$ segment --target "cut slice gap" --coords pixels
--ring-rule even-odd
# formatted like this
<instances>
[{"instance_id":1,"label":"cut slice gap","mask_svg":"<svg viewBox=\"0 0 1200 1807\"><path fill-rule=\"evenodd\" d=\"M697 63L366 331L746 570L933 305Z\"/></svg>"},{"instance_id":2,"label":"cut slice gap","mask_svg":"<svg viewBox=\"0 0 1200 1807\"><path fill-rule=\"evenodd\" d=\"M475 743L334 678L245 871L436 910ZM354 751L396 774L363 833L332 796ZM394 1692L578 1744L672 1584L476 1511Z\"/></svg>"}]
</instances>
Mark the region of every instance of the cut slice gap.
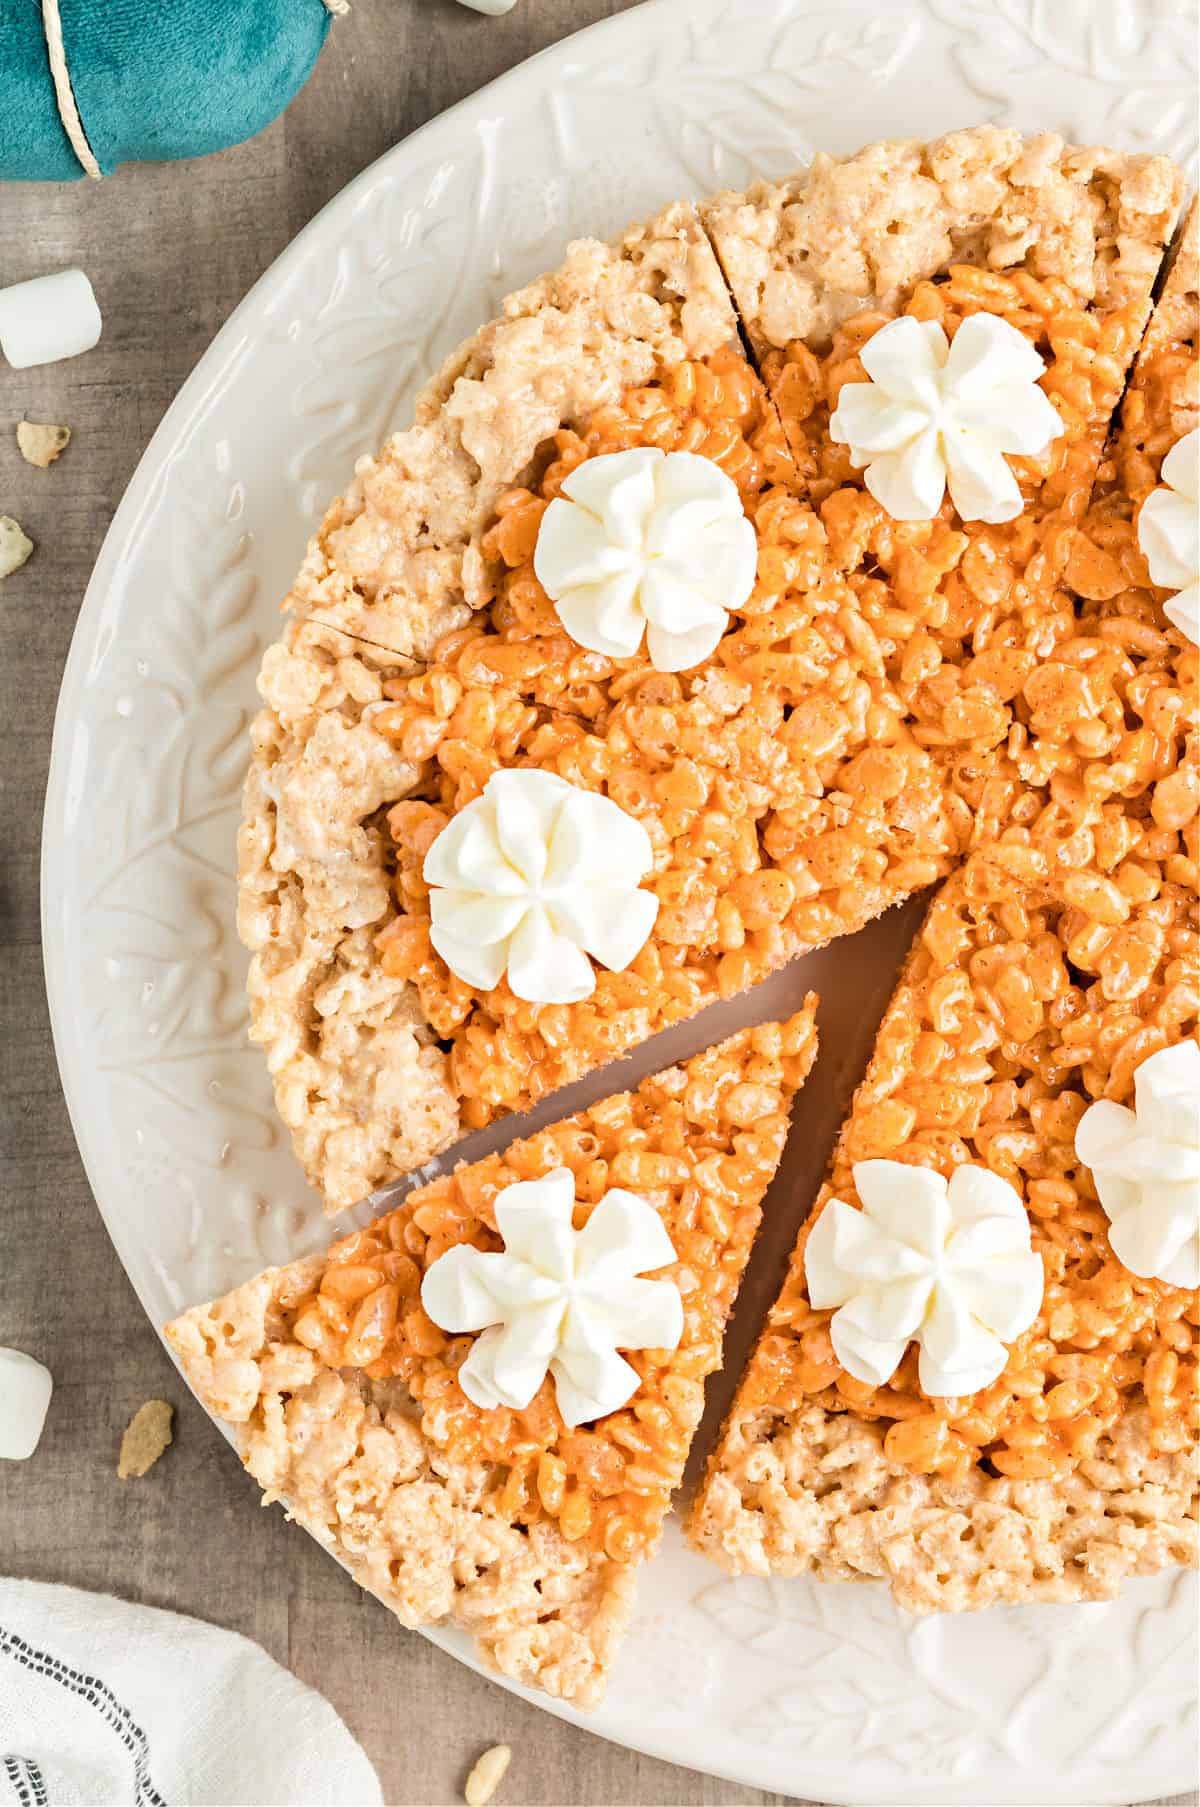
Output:
<instances>
[{"instance_id":1,"label":"cut slice gap","mask_svg":"<svg viewBox=\"0 0 1200 1807\"><path fill-rule=\"evenodd\" d=\"M325 619L321 614L302 615L285 612L285 638L289 627L308 628L313 636L323 638L331 653L341 656L360 654L368 663L403 675L417 676L425 669L426 661L399 651L363 635L349 632Z\"/></svg>"},{"instance_id":2,"label":"cut slice gap","mask_svg":"<svg viewBox=\"0 0 1200 1807\"><path fill-rule=\"evenodd\" d=\"M929 904L923 895L892 908L852 936L801 958L739 1001L777 1015L804 985L812 985L820 1000L817 1016L820 1054L794 1110L785 1151L764 1203L763 1219L727 1330L722 1367L708 1383L703 1421L694 1439L682 1492L684 1503L694 1494L770 1306L777 1295L797 1233L816 1198L834 1144L855 1091L867 1068L879 1026L894 990L895 978Z\"/></svg>"},{"instance_id":3,"label":"cut slice gap","mask_svg":"<svg viewBox=\"0 0 1200 1807\"><path fill-rule=\"evenodd\" d=\"M1200 424L1200 396L1197 392L1196 368L1200 347L1200 201L1193 200L1170 251L1153 311L1116 418L1087 514L1072 539L1064 578L1081 602L1080 619L1093 632L1144 634L1150 630L1178 636L1180 628L1162 611L1172 592L1154 587L1135 527L1140 506L1160 481L1163 462L1176 443ZM1122 629L1113 617L1143 618L1139 626Z\"/></svg>"},{"instance_id":4,"label":"cut slice gap","mask_svg":"<svg viewBox=\"0 0 1200 1807\"><path fill-rule=\"evenodd\" d=\"M1073 546L1066 579L1088 600L1106 600L1106 592L1131 574L1113 565L1113 531L1118 521L1131 521L1141 502L1158 481L1163 459L1174 444L1197 425L1200 409L1194 372L1200 349L1200 199L1193 199L1169 249L1156 289L1155 302L1114 421L1090 511ZM1075 559L1085 537L1104 551L1100 570L1081 571Z\"/></svg>"},{"instance_id":5,"label":"cut slice gap","mask_svg":"<svg viewBox=\"0 0 1200 1807\"><path fill-rule=\"evenodd\" d=\"M783 1148L793 1094L804 1082L816 1048L812 996L790 1020L747 1031L617 1096L432 1184L326 1253L261 1275L224 1299L183 1314L165 1332L202 1403L234 1429L246 1465L259 1484L409 1626L456 1620L472 1632L483 1655L503 1673L586 1707L596 1703L632 1608L636 1569L654 1552L702 1410L705 1379L720 1364L722 1332L761 1214L761 1202ZM456 1379L470 1343L438 1332L419 1304L423 1276L446 1249L463 1243L497 1250L495 1199L506 1185L568 1167L575 1182L577 1227L610 1186L633 1186L662 1220L677 1259L656 1275L677 1285L685 1308L679 1348L626 1351L639 1379L629 1404L575 1430L563 1425L550 1377L523 1410L479 1409L465 1396Z\"/></svg>"},{"instance_id":6,"label":"cut slice gap","mask_svg":"<svg viewBox=\"0 0 1200 1807\"><path fill-rule=\"evenodd\" d=\"M1154 312L1139 354L1139 363L1159 350L1163 342L1188 343L1195 349L1200 318L1200 196L1193 195L1183 214L1164 259L1154 291Z\"/></svg>"},{"instance_id":7,"label":"cut slice gap","mask_svg":"<svg viewBox=\"0 0 1200 1807\"><path fill-rule=\"evenodd\" d=\"M588 1109L615 1091L636 1088L647 1076L686 1061L739 1030L791 1014L810 990L819 995L818 1029L845 1050L835 1059L822 1056L808 1082L803 1109L796 1114L779 1176L793 1185L797 1197L774 1212L759 1237L765 1262L777 1262L790 1247L804 1209L815 1195L816 1183L805 1190L804 1179L819 1180L832 1138L892 987L895 971L926 905L917 898L892 909L844 941L802 955L750 989L664 1029L616 1059L597 1066L577 1080L547 1095L530 1109L505 1116L461 1137L423 1166L384 1185L339 1217L339 1224L358 1226L401 1202L413 1190L464 1161L471 1163L503 1149L513 1137L529 1137L562 1116ZM753 1316L755 1288L751 1286L744 1310ZM759 1304L773 1295L758 1287Z\"/></svg>"},{"instance_id":8,"label":"cut slice gap","mask_svg":"<svg viewBox=\"0 0 1200 1807\"><path fill-rule=\"evenodd\" d=\"M714 259L724 281L736 319L738 342L747 363L762 382L767 404L771 410L779 432L781 446L786 452L790 466L795 493L799 496L805 494L805 484L801 469L793 450L786 422L770 380L763 367L768 347L755 345L734 284L723 262L720 239L713 227L709 204L701 203L698 210L701 227L709 243Z\"/></svg>"}]
</instances>

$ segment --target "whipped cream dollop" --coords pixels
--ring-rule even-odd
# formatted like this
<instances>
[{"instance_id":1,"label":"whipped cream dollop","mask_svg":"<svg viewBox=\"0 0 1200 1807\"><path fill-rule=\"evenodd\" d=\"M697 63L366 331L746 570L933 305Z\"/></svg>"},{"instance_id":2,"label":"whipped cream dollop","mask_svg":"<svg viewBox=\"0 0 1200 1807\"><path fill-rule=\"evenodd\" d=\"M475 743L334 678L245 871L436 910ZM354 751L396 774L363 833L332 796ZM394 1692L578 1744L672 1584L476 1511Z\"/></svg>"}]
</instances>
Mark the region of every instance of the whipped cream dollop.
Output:
<instances>
[{"instance_id":1,"label":"whipped cream dollop","mask_svg":"<svg viewBox=\"0 0 1200 1807\"><path fill-rule=\"evenodd\" d=\"M1200 1287L1200 1046L1188 1039L1147 1057L1134 1075L1135 1103L1133 1110L1106 1099L1095 1102L1084 1113L1076 1130L1075 1153L1092 1172L1100 1203L1110 1221L1109 1242L1118 1259L1133 1274L1187 1288Z\"/></svg>"},{"instance_id":2,"label":"whipped cream dollop","mask_svg":"<svg viewBox=\"0 0 1200 1807\"><path fill-rule=\"evenodd\" d=\"M477 990L492 990L506 972L514 995L534 1003L571 1003L590 995L596 984L590 955L612 971L624 970L643 946L658 914L658 898L638 886L652 867L652 848L646 829L611 800L549 773L515 768L493 774L480 797L465 806L431 844L422 869L430 894L432 944L454 974Z\"/></svg>"},{"instance_id":3,"label":"whipped cream dollop","mask_svg":"<svg viewBox=\"0 0 1200 1807\"><path fill-rule=\"evenodd\" d=\"M757 541L734 483L711 458L650 447L592 457L574 469L542 517L535 552L535 572L568 634L582 646L617 659L635 655L645 634L649 658L657 670L673 672L690 668L712 652L724 633L730 612L744 605L756 581Z\"/></svg>"},{"instance_id":4,"label":"whipped cream dollop","mask_svg":"<svg viewBox=\"0 0 1200 1807\"><path fill-rule=\"evenodd\" d=\"M1041 1259L1031 1250L1029 1219L1020 1197L1007 1182L983 1167L964 1165L956 1168L950 1181L925 1168L877 1158L855 1164L852 1175L863 1207L860 1211L837 1198L827 1202L806 1242L805 1271L811 1304L820 1309L836 1307L829 1329L836 1357L847 1373L866 1384L883 1385L894 1373L910 1340L920 1345L919 1382L929 1396L965 1396L990 1384L1005 1369L1009 1344L1034 1322L1043 1297L1044 1275Z\"/></svg>"},{"instance_id":5,"label":"whipped cream dollop","mask_svg":"<svg viewBox=\"0 0 1200 1807\"><path fill-rule=\"evenodd\" d=\"M1038 382L1046 364L1028 340L1005 320L981 312L964 319L951 344L940 324L903 317L884 325L864 346L859 356L871 382L844 384L829 427L834 442L849 444L853 465L865 468L865 486L891 517L900 520L928 520L939 510L946 487L961 519L997 523L1017 518L1025 504L1005 454L1037 455L1063 432L1062 421Z\"/></svg>"},{"instance_id":6,"label":"whipped cream dollop","mask_svg":"<svg viewBox=\"0 0 1200 1807\"><path fill-rule=\"evenodd\" d=\"M644 1199L621 1189L610 1190L597 1202L582 1230L574 1230L575 1182L570 1170L561 1167L536 1180L514 1183L496 1196L495 1215L505 1252L486 1253L466 1244L453 1247L431 1264L422 1283L422 1303L432 1322L450 1333L482 1332L457 1374L465 1395L480 1407L528 1407L549 1372L564 1423L570 1428L600 1418L626 1404L639 1388L639 1374L617 1351L676 1348L683 1331L683 1302L675 1282L638 1277L675 1262L677 1254L660 1216Z\"/></svg>"},{"instance_id":7,"label":"whipped cream dollop","mask_svg":"<svg viewBox=\"0 0 1200 1807\"><path fill-rule=\"evenodd\" d=\"M1154 584L1176 591L1163 606L1168 619L1192 642L1200 645L1200 429L1194 429L1179 440L1164 460L1160 474L1164 482L1145 499L1138 518L1138 539Z\"/></svg>"}]
</instances>

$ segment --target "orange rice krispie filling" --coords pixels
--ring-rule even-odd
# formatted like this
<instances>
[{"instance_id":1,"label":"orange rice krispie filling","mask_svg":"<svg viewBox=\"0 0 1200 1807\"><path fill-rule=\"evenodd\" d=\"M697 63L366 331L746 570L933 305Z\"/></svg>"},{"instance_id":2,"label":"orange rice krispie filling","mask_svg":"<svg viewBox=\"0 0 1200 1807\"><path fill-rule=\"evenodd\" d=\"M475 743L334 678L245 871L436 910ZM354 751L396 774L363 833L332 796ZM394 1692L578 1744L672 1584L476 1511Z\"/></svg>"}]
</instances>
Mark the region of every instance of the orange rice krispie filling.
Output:
<instances>
[{"instance_id":1,"label":"orange rice krispie filling","mask_svg":"<svg viewBox=\"0 0 1200 1807\"><path fill-rule=\"evenodd\" d=\"M433 759L432 801L406 800L394 806L387 818L395 844L398 914L377 936L384 973L414 983L425 1018L451 1045L451 1076L467 1125L478 1126L503 1111L518 1109L771 969L784 957L777 926L792 887L764 869L756 833L750 754L740 766L719 771L696 758L664 756L650 764L619 737L590 735L584 723L567 716L544 716L507 694L467 695L461 714L482 706L487 732L447 734ZM420 873L427 849L453 814L478 795L492 772L511 765L553 772L584 789L602 791L646 824L655 846L655 870L648 884L662 904L650 938L621 973L597 968L593 994L574 1004L532 1004L514 996L506 978L489 993L478 992L451 973L430 945L428 889Z\"/></svg>"},{"instance_id":2,"label":"orange rice krispie filling","mask_svg":"<svg viewBox=\"0 0 1200 1807\"><path fill-rule=\"evenodd\" d=\"M964 264L951 266L943 278L919 282L901 313L942 327L951 342L961 322L975 313L989 313L1017 329L1034 345L1047 365L1041 384L1062 420L1064 432L1037 458L1013 456L1009 461L1021 485L1026 506L1014 521L999 524L969 523L965 530L979 549L962 577L977 609L993 603L1002 577L1025 584L1034 603L1049 595L1061 573L1064 548L1059 530L1082 517L1129 366L1145 326L1145 303L1139 299L1102 314L1085 307L1067 283L1057 278L1039 279L1023 269L1003 273ZM894 315L866 310L837 328L829 351L818 357L801 340L766 354L762 372L781 415L806 494L818 503L841 488L862 486L862 476L850 464L849 447L831 442L828 423L844 383L867 381L859 355L866 342Z\"/></svg>"},{"instance_id":3,"label":"orange rice krispie filling","mask_svg":"<svg viewBox=\"0 0 1200 1807\"><path fill-rule=\"evenodd\" d=\"M776 414L752 368L729 346L706 359L685 361L656 381L625 392L619 404L596 411L583 431L561 428L548 448L541 477L535 488L510 488L498 501L495 521L482 541L485 555L498 574L496 599L458 632L444 637L435 650L429 671L450 674L464 689L511 688L529 700L597 723L651 671L643 651L631 660L616 660L578 645L566 632L532 568L541 517L572 472L587 458L645 446L709 457L735 484L752 519L765 499L794 485L795 473ZM435 730L427 726L397 733L408 758L427 758Z\"/></svg>"},{"instance_id":4,"label":"orange rice krispie filling","mask_svg":"<svg viewBox=\"0 0 1200 1807\"><path fill-rule=\"evenodd\" d=\"M1099 326L1082 310L1046 321L1047 285L968 270L918 290L913 309L954 329L973 304L992 306L1042 343L1068 433L1041 461L1021 461L1027 513L1005 528L960 527L948 503L933 523L892 522L827 440L828 402L812 403L807 419L828 474L796 473L761 383L733 350L686 364L596 415L584 433L561 431L539 486L506 494L486 548L508 568L491 609L440 643L425 673L384 686L396 702L373 720L402 756L426 767L415 795L390 811L399 912L378 937L386 973L415 983L429 1023L452 1044L452 1078L470 1125L523 1106L647 1035L759 980L795 954L857 929L886 907L943 876L969 845L998 834L1015 789L1000 776L1013 696L1074 620L1068 599L1055 586L1070 526L1086 504L1095 446L1125 355L1126 312ZM502 985L479 997L431 950L422 861L436 833L505 764L534 765L606 794L648 827L657 855L649 885L662 904L652 938L626 973L597 972L596 992L579 1006L530 1007ZM709 455L737 482L760 545L757 587L707 662L681 675L655 672L645 654L619 661L578 646L565 634L532 566L542 513L582 459L645 444ZM829 396L860 367L846 349L884 322L873 314L843 329L827 365Z\"/></svg>"}]
</instances>

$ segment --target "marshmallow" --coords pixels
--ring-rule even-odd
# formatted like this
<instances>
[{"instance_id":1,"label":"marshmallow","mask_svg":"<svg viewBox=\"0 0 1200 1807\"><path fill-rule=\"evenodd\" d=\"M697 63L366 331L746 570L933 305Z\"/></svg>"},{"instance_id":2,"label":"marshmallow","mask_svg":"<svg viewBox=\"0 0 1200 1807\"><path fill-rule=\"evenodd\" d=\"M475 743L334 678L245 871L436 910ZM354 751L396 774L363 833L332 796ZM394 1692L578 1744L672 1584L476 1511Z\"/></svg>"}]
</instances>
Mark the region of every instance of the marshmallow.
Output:
<instances>
[{"instance_id":1,"label":"marshmallow","mask_svg":"<svg viewBox=\"0 0 1200 1807\"><path fill-rule=\"evenodd\" d=\"M0 349L11 366L20 369L73 357L94 347L103 329L100 311L90 282L83 270L71 269L31 279L0 291Z\"/></svg>"},{"instance_id":2,"label":"marshmallow","mask_svg":"<svg viewBox=\"0 0 1200 1807\"><path fill-rule=\"evenodd\" d=\"M23 1460L32 1455L40 1439L50 1401L53 1384L51 1374L43 1365L24 1353L10 1348L0 1348L0 1459Z\"/></svg>"}]
</instances>

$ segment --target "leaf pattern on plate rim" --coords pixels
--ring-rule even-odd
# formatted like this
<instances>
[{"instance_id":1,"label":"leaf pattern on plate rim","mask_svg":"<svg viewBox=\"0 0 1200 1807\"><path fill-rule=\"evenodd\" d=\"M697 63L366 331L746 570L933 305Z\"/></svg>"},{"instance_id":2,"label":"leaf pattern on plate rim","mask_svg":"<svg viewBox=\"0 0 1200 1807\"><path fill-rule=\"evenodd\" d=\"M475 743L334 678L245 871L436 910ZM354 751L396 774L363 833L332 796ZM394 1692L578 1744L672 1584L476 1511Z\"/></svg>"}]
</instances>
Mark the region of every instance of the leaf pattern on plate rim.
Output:
<instances>
[{"instance_id":1,"label":"leaf pattern on plate rim","mask_svg":"<svg viewBox=\"0 0 1200 1807\"><path fill-rule=\"evenodd\" d=\"M1100 8L1091 0L993 0L985 9L975 0L927 0L934 17L954 30L954 59L974 92L1002 105L1005 121L1036 131L1048 117L1058 121L1065 84L1076 95L1074 116L1060 123L1065 135L1086 142L1118 142L1136 150L1168 154L1189 168L1194 181L1199 123L1194 98L1197 78L1198 41L1194 9L1190 6L1148 8L1134 0L1114 0Z\"/></svg>"}]
</instances>

